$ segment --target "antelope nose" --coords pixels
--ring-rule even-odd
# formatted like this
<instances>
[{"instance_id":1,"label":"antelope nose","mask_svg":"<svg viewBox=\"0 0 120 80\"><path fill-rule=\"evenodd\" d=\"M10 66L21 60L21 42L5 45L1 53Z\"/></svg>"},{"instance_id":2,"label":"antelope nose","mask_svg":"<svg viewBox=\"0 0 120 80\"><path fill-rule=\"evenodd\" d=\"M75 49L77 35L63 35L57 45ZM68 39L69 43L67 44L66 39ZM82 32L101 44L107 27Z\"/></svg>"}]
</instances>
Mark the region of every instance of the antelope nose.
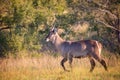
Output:
<instances>
[{"instance_id":1,"label":"antelope nose","mask_svg":"<svg viewBox=\"0 0 120 80\"><path fill-rule=\"evenodd\" d=\"M46 42L50 41L48 40L50 39L46 38Z\"/></svg>"}]
</instances>

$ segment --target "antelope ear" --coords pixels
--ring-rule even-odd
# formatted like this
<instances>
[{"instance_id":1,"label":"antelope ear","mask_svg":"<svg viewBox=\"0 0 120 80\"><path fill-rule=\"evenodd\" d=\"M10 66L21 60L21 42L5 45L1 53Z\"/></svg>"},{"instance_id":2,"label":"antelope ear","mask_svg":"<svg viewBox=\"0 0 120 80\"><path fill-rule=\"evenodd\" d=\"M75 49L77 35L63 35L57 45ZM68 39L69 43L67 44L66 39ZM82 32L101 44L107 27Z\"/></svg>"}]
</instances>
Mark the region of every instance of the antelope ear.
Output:
<instances>
[{"instance_id":1,"label":"antelope ear","mask_svg":"<svg viewBox=\"0 0 120 80\"><path fill-rule=\"evenodd\" d=\"M50 30L54 33L55 33L59 30L55 27L54 27Z\"/></svg>"}]
</instances>

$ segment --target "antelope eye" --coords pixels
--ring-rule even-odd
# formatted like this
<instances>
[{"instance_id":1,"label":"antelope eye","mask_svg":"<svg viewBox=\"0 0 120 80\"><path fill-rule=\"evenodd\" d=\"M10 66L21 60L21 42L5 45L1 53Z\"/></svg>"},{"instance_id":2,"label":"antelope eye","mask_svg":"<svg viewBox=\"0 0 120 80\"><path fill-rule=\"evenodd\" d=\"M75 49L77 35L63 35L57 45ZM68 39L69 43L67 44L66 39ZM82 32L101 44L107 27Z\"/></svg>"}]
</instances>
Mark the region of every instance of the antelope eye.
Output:
<instances>
[{"instance_id":1,"label":"antelope eye","mask_svg":"<svg viewBox=\"0 0 120 80\"><path fill-rule=\"evenodd\" d=\"M55 34L55 30L53 30L52 33Z\"/></svg>"}]
</instances>

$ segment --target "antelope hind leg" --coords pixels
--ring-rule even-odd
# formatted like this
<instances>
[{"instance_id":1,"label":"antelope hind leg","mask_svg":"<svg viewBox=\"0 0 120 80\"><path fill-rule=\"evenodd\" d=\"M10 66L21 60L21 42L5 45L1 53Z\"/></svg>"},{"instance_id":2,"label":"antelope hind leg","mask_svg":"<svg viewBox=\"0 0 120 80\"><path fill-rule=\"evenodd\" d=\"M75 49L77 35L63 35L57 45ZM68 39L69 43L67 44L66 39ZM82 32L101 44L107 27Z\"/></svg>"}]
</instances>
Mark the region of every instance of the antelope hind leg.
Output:
<instances>
[{"instance_id":1,"label":"antelope hind leg","mask_svg":"<svg viewBox=\"0 0 120 80\"><path fill-rule=\"evenodd\" d=\"M107 71L107 69L106 62L95 54L93 55L94 59L95 59L100 63L101 63L105 70Z\"/></svg>"},{"instance_id":2,"label":"antelope hind leg","mask_svg":"<svg viewBox=\"0 0 120 80\"><path fill-rule=\"evenodd\" d=\"M95 66L95 62L94 59L90 58L90 63L91 65L90 72L93 72Z\"/></svg>"},{"instance_id":3,"label":"antelope hind leg","mask_svg":"<svg viewBox=\"0 0 120 80\"><path fill-rule=\"evenodd\" d=\"M105 70L108 71L106 64L106 63L102 58L100 62L101 63Z\"/></svg>"}]
</instances>

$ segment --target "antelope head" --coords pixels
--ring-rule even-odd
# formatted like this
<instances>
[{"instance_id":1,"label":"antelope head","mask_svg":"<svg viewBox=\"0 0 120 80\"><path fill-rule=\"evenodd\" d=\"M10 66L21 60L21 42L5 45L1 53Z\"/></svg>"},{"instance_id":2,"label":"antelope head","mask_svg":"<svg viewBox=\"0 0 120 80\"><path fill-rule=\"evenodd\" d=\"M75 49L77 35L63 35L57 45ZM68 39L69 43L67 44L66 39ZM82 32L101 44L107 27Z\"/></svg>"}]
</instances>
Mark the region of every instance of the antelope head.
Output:
<instances>
[{"instance_id":1,"label":"antelope head","mask_svg":"<svg viewBox=\"0 0 120 80\"><path fill-rule=\"evenodd\" d=\"M46 37L45 41L46 39L46 43L47 42L51 41L54 42L57 35L57 30L54 26L50 31Z\"/></svg>"}]
</instances>

